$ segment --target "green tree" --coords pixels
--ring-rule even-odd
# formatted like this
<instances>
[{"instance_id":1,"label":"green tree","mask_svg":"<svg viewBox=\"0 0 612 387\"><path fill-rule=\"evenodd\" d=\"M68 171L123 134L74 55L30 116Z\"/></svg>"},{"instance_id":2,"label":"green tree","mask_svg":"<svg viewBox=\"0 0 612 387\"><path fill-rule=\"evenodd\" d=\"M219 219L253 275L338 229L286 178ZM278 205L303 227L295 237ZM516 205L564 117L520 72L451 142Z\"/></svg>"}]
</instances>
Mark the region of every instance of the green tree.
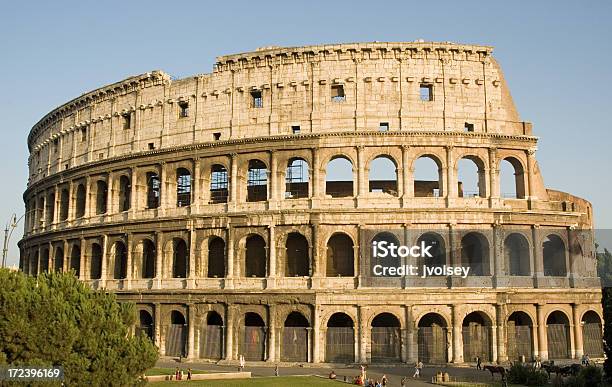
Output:
<instances>
[{"instance_id":1,"label":"green tree","mask_svg":"<svg viewBox=\"0 0 612 387\"><path fill-rule=\"evenodd\" d=\"M22 273L0 269L0 363L31 365L60 365L64 367L66 385L88 386L121 386L134 385L145 370L153 366L158 358L158 351L148 338L130 334L135 318L134 304L116 302L115 295L93 290L87 285L81 282L72 274L49 273L34 277L27 276Z\"/></svg>"},{"instance_id":2,"label":"green tree","mask_svg":"<svg viewBox=\"0 0 612 387\"><path fill-rule=\"evenodd\" d=\"M609 286L612 284L612 254L605 248L603 253L597 253L598 263L598 274L601 280L602 286L602 303L604 323L604 351L606 355L606 359L604 363L604 371L608 380L612 380L612 287Z\"/></svg>"}]
</instances>

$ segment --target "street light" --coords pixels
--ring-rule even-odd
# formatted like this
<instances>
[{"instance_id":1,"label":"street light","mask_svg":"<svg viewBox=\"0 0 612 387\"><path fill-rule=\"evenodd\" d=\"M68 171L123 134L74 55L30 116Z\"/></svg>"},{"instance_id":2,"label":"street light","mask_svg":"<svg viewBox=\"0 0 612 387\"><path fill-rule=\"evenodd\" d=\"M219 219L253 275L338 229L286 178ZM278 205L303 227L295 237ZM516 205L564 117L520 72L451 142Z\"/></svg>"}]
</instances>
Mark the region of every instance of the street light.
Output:
<instances>
[{"instance_id":1,"label":"street light","mask_svg":"<svg viewBox=\"0 0 612 387\"><path fill-rule=\"evenodd\" d=\"M10 219L5 228L4 233L4 240L2 256L2 268L6 267L6 260L8 249L8 245L11 237L14 230L17 226L19 221L26 215L24 214L19 218L17 220L16 214L13 214Z\"/></svg>"}]
</instances>

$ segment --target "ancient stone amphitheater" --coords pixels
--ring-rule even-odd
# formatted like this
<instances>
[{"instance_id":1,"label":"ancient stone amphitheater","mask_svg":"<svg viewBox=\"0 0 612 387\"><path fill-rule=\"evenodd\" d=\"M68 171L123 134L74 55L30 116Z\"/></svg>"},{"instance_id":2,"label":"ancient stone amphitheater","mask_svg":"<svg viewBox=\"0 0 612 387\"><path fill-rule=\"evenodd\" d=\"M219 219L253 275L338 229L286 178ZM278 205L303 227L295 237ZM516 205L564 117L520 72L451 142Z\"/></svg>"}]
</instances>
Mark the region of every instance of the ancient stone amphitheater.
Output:
<instances>
[{"instance_id":1,"label":"ancient stone amphitheater","mask_svg":"<svg viewBox=\"0 0 612 387\"><path fill-rule=\"evenodd\" d=\"M251 361L332 363L471 362L479 355L486 361L576 358L587 352L592 358L602 355L600 291L595 268L591 205L581 198L545 188L535 156L537 141L530 124L520 120L501 70L488 46L420 42L376 43L283 48L267 47L252 52L218 57L212 73L177 80L158 70L93 90L51 111L32 128L27 141L30 149L25 235L20 243L22 271L33 275L50 270L74 270L81 280L137 304L137 332L151 336L163 355L233 362L241 355ZM414 244L424 240L435 246L440 264L473 266L469 277L375 277L370 271L369 245L374 239ZM469 192L460 178L459 165L469 163L478 187ZM509 195L500 189L503 168L510 168L514 186ZM419 167L433 164L434 178L419 179Z\"/></svg>"}]
</instances>

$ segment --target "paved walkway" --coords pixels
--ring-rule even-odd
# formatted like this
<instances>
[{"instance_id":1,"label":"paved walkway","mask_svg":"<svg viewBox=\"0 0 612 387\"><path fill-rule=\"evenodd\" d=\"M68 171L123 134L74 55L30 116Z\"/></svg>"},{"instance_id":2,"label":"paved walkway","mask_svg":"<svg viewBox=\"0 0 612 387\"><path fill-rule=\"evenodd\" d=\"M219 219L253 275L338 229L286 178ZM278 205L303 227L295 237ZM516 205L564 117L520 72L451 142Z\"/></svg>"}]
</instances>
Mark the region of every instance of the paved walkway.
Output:
<instances>
[{"instance_id":1,"label":"paved walkway","mask_svg":"<svg viewBox=\"0 0 612 387\"><path fill-rule=\"evenodd\" d=\"M400 387L401 377L409 376L408 386L415 387L433 386L429 382L437 371L448 372L451 377L469 381L492 381L490 372L478 371L473 367L437 366L427 366L423 369L421 380L413 379L414 367L407 365L399 365L381 366L367 366L367 376L375 380L381 378L384 373L390 381L389 387ZM278 367L280 376L297 375L316 375L327 376L333 368L341 381L346 375L348 381L360 374L359 366L344 366L332 367L307 365L309 366ZM237 366L220 365L212 363L196 362L185 362L179 363L173 358L164 358L159 360L156 366L169 368L180 367L207 371L224 372L237 371ZM274 376L274 366L252 365L248 363L244 371L250 371L253 376ZM496 380L499 380L499 375L496 375Z\"/></svg>"}]
</instances>

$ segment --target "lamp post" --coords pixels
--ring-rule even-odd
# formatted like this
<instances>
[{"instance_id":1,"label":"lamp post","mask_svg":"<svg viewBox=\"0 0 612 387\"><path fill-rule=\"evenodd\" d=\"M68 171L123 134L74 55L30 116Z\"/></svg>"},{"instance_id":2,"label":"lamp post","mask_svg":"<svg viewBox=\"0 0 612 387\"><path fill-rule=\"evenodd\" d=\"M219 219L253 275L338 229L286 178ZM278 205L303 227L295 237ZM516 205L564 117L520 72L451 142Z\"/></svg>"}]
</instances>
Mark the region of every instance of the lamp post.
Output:
<instances>
[{"instance_id":1,"label":"lamp post","mask_svg":"<svg viewBox=\"0 0 612 387\"><path fill-rule=\"evenodd\" d=\"M19 221L26 215L24 213L21 217L17 219L16 214L13 214L10 219L5 228L4 233L4 239L2 255L2 268L6 267L6 259L8 251L8 245L11 237L14 230L17 226Z\"/></svg>"}]
</instances>

